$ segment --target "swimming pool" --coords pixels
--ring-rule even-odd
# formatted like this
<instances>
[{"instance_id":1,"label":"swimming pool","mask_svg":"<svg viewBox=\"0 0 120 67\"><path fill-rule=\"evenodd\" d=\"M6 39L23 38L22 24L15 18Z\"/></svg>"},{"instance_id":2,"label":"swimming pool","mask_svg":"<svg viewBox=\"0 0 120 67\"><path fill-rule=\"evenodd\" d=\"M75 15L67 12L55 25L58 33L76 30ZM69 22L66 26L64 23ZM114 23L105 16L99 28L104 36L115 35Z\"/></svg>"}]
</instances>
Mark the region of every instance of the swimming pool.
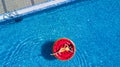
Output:
<instances>
[{"instance_id":1,"label":"swimming pool","mask_svg":"<svg viewBox=\"0 0 120 67\"><path fill-rule=\"evenodd\" d=\"M120 52L119 54L120 48L120 18L120 0L92 0L90 1L79 1L78 3L74 3L70 5L64 6L49 10L50 11L41 12L31 16L23 19L21 22L12 24L1 24L0 27L0 67L119 67L120 65ZM51 47L55 40L62 37L70 38L70 39L74 42L77 49L75 55L71 60L63 62L56 59L52 56L48 55L51 53Z\"/></svg>"}]
</instances>

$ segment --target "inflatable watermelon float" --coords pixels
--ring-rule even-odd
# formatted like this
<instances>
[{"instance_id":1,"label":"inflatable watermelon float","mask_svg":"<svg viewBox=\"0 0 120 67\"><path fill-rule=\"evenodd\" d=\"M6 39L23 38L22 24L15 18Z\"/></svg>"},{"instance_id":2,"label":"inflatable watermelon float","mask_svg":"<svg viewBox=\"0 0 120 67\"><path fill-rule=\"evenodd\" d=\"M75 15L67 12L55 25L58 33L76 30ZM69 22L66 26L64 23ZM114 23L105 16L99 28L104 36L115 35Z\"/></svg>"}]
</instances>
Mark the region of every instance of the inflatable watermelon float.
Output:
<instances>
[{"instance_id":1,"label":"inflatable watermelon float","mask_svg":"<svg viewBox=\"0 0 120 67\"><path fill-rule=\"evenodd\" d=\"M55 42L53 46L53 51L52 49L53 53L53 54L50 55L54 55L57 59L65 61L65 60L69 60L74 56L76 49L74 44L70 39L66 38L61 38L59 39Z\"/></svg>"}]
</instances>

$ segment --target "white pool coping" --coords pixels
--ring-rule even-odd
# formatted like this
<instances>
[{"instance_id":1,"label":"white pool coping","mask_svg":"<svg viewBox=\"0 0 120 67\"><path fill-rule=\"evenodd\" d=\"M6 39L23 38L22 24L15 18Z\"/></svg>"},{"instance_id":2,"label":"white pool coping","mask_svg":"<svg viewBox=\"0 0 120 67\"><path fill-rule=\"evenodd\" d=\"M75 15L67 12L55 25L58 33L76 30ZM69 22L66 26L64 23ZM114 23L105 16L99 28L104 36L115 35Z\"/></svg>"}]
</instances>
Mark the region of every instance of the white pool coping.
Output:
<instances>
[{"instance_id":1,"label":"white pool coping","mask_svg":"<svg viewBox=\"0 0 120 67\"><path fill-rule=\"evenodd\" d=\"M7 20L14 19L14 18L26 15L32 13L39 11L40 11L50 8L61 5L67 3L74 1L76 0L54 0L40 4L29 7L22 9L14 11L16 12L11 12L0 15L0 22L6 21Z\"/></svg>"}]
</instances>

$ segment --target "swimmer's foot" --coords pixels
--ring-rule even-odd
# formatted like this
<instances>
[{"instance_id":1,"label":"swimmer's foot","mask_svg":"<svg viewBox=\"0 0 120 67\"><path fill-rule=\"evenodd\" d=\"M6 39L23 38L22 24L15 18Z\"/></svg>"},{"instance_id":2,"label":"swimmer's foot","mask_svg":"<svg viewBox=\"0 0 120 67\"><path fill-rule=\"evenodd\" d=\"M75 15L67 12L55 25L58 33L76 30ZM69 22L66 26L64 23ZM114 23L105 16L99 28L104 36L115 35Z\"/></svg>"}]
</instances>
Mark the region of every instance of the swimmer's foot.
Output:
<instances>
[{"instance_id":1,"label":"swimmer's foot","mask_svg":"<svg viewBox=\"0 0 120 67\"><path fill-rule=\"evenodd\" d=\"M54 55L60 52L57 52L49 55Z\"/></svg>"}]
</instances>

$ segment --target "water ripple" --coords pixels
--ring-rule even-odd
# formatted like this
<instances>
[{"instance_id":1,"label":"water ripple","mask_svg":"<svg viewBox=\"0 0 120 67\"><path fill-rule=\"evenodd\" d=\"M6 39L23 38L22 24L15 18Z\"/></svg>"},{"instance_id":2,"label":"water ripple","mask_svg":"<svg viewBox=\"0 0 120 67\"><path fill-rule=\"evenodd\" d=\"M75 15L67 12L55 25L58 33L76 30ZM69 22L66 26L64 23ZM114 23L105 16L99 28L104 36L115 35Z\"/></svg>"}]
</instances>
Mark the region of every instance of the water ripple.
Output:
<instances>
[{"instance_id":1,"label":"water ripple","mask_svg":"<svg viewBox=\"0 0 120 67\"><path fill-rule=\"evenodd\" d=\"M72 63L77 67L90 67L89 64L89 62L87 60L88 55L86 51L78 49L76 49L76 54L74 59L73 57L74 62Z\"/></svg>"},{"instance_id":2,"label":"water ripple","mask_svg":"<svg viewBox=\"0 0 120 67\"><path fill-rule=\"evenodd\" d=\"M25 39L18 42L9 49L8 50L7 56L4 58L3 67L14 67L14 65L21 66L26 63L28 65L26 66L31 66L33 65L37 67L41 66L46 67L44 66L49 67L61 67L59 66L65 67L69 67L67 66L72 67L91 67L91 66L88 61L88 59L87 61L88 56L87 52L84 50L78 49L77 47L75 55L71 60L66 61L62 61L55 59L57 60L47 60L40 55L41 53L41 49L44 42L44 39L42 37L34 36L30 36L26 38Z\"/></svg>"},{"instance_id":3,"label":"water ripple","mask_svg":"<svg viewBox=\"0 0 120 67\"><path fill-rule=\"evenodd\" d=\"M41 42L41 38L39 37L35 38L37 37L31 36L24 39L25 40L20 41L14 45L9 49L8 50L7 56L4 58L4 61L2 65L5 67L7 66L7 67L11 65L14 66L12 65L17 65L15 63L21 60L25 62L24 58L26 57L27 58L30 60L32 55L34 54L33 51L37 48L35 47L39 47L39 43ZM32 59L31 61L33 61Z\"/></svg>"}]
</instances>

